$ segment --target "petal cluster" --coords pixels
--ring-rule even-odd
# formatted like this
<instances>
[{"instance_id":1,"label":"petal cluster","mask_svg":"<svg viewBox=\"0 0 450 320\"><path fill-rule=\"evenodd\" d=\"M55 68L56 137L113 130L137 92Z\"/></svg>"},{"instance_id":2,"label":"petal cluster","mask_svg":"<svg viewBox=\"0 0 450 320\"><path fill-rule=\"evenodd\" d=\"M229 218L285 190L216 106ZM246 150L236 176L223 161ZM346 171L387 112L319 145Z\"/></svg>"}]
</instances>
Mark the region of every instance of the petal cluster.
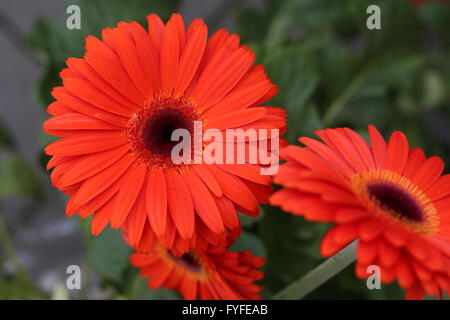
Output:
<instances>
[{"instance_id":1,"label":"petal cluster","mask_svg":"<svg viewBox=\"0 0 450 320\"><path fill-rule=\"evenodd\" d=\"M140 269L141 276L149 278L148 286L153 289L161 287L178 290L184 299L221 300L253 300L261 298L259 293L263 288L253 282L260 280L263 276L263 272L256 270L264 264L264 259L253 256L250 251L229 251L226 246L218 247L210 247L205 251L192 250L178 257L173 255L170 251L156 244L149 253L134 253L131 257L131 263Z\"/></svg>"}]
</instances>

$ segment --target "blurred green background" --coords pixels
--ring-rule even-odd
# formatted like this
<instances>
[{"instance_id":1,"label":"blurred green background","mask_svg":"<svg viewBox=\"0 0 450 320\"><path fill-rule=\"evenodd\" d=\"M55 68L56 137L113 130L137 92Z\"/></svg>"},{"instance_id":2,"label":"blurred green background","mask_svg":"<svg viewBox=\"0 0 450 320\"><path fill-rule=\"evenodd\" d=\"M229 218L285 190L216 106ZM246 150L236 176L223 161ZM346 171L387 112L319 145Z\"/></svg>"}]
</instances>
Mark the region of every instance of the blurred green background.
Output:
<instances>
[{"instance_id":1,"label":"blurred green background","mask_svg":"<svg viewBox=\"0 0 450 320\"><path fill-rule=\"evenodd\" d=\"M96 238L89 235L89 221L65 218L63 196L51 188L44 167L48 159L41 151L53 138L42 133L40 126L45 119L44 110L52 100L50 90L61 83L57 76L68 57L83 57L85 35L99 36L103 27L114 26L117 22L135 20L145 24L145 15L154 12L167 19L172 12L181 12L188 23L195 17L202 17L210 28L210 33L222 27L239 34L242 42L248 44L257 54L258 63L264 64L271 79L279 88L279 95L267 104L284 108L288 111L287 141L294 144L299 136L314 136L314 131L325 127L348 126L365 136L367 124L375 124L386 136L395 130L401 130L409 137L410 145L424 148L427 154L440 156L450 164L450 35L450 6L443 1L372 0L215 0L137 0L43 1L38 9L44 17L31 17L27 10L35 1L14 1L14 12L10 12L12 2L4 1L0 4L1 86L0 117L0 299L72 298L89 299L177 299L179 294L164 289L153 291L145 287L145 282L128 263L130 249L124 244L118 231L109 229ZM319 243L329 225L310 223L265 205L259 219L241 216L245 232L232 248L251 251L266 258L263 296L267 298L324 261L318 254ZM355 278L354 269L350 267L307 297L314 299L402 299L403 292L396 284L385 286L380 290L368 290L364 281ZM82 289L69 291L65 287L66 267L71 264L81 265L83 277ZM77 3L81 9L81 30L68 30L65 26L66 6ZM381 30L368 30L366 9L371 3L381 6ZM32 70L32 88L21 84L27 71ZM33 97L20 104L20 95ZM28 61L23 68L20 58Z\"/></svg>"}]
</instances>

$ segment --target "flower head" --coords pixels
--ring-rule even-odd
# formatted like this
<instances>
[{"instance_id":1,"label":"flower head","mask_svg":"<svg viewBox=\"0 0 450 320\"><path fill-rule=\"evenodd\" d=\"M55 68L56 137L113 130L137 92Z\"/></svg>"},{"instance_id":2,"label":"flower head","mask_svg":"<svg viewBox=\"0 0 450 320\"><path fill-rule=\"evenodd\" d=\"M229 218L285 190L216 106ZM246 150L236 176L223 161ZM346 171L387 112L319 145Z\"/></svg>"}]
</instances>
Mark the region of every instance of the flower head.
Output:
<instances>
[{"instance_id":1,"label":"flower head","mask_svg":"<svg viewBox=\"0 0 450 320\"><path fill-rule=\"evenodd\" d=\"M258 202L266 202L271 189L270 177L259 174L262 164L247 161L221 164L175 163L171 152L176 144L171 137L175 130L182 129L193 135L195 122L203 123L202 130L213 129L223 132L227 129L285 129L284 110L260 105L275 95L277 91L261 65L254 65L255 55L248 47L239 44L239 37L221 29L208 40L206 26L201 19L195 19L187 29L180 15L175 13L165 25L157 15L152 14L147 17L148 31L136 22L126 23L120 22L117 27L103 29L102 40L89 36L86 40L86 53L83 59L71 58L67 60L67 68L62 71L63 86L55 88L52 93L56 100L47 108L52 117L44 123L45 132L62 138L46 147L46 153L53 156L48 165L53 170L51 177L54 186L71 196L66 209L67 216L78 213L83 219L93 213L92 234L99 234L108 223L114 228L126 226L129 231L131 244L138 246L143 238L156 237L165 248L178 248L178 256L203 242L221 241L230 230L240 228L236 210L251 215L258 215ZM224 139L224 145L242 146L246 153L250 152L251 144ZM200 149L208 147L206 143L200 145ZM257 136L256 141L268 139Z\"/></svg>"},{"instance_id":2,"label":"flower head","mask_svg":"<svg viewBox=\"0 0 450 320\"><path fill-rule=\"evenodd\" d=\"M335 223L323 239L320 252L325 256L332 255L354 240L358 239L356 274L363 279L371 275L366 272L369 265L378 265L381 269L381 279L385 284L397 279L401 287L406 288L408 298L422 298L425 293L429 295L440 295L442 290L450 293L450 175L441 176L445 165L439 157L426 158L422 149L410 147L406 138L401 132L394 132L387 144L375 127L369 126L370 145L358 134L347 128L321 130L316 133L324 143L308 138L299 138L306 147L288 146L280 155L286 161L273 181L286 187L271 196L271 203L295 214L302 215L308 220Z\"/></svg>"},{"instance_id":3,"label":"flower head","mask_svg":"<svg viewBox=\"0 0 450 320\"><path fill-rule=\"evenodd\" d=\"M131 262L134 266L139 267L141 276L149 278L148 287L155 289L162 286L168 289L177 289L185 299L221 300L252 299L260 299L259 291L263 288L253 282L262 279L263 273L257 269L265 263L262 258L252 256L251 252L247 251L235 252L229 251L224 247L209 247L207 251L201 251L192 250L180 256L173 255L171 251L156 244L152 251L148 254L134 253L131 257Z\"/></svg>"}]
</instances>

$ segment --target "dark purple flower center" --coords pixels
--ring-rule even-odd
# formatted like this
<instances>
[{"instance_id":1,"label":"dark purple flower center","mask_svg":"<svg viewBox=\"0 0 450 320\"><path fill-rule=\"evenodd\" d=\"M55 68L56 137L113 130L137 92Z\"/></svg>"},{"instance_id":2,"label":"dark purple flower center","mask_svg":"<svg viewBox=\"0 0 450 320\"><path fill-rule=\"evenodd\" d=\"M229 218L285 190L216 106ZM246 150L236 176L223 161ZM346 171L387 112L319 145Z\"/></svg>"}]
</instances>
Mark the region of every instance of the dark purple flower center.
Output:
<instances>
[{"instance_id":1,"label":"dark purple flower center","mask_svg":"<svg viewBox=\"0 0 450 320\"><path fill-rule=\"evenodd\" d=\"M146 148L153 153L169 157L171 156L171 152L174 146L180 142L171 140L172 133L177 129L186 129L190 131L192 126L191 124L182 112L174 109L166 109L160 111L148 120L143 129L142 137L144 141Z\"/></svg>"},{"instance_id":2,"label":"dark purple flower center","mask_svg":"<svg viewBox=\"0 0 450 320\"><path fill-rule=\"evenodd\" d=\"M179 257L175 256L169 251L167 251L170 257L173 259L179 264L188 270L194 273L199 273L202 271L202 267L197 257L191 253L186 253Z\"/></svg>"},{"instance_id":3,"label":"dark purple flower center","mask_svg":"<svg viewBox=\"0 0 450 320\"><path fill-rule=\"evenodd\" d=\"M367 186L368 193L372 199L375 199L382 209L393 211L401 217L414 222L423 222L425 218L422 209L416 200L407 192L400 187L390 183L382 182L374 183Z\"/></svg>"}]
</instances>

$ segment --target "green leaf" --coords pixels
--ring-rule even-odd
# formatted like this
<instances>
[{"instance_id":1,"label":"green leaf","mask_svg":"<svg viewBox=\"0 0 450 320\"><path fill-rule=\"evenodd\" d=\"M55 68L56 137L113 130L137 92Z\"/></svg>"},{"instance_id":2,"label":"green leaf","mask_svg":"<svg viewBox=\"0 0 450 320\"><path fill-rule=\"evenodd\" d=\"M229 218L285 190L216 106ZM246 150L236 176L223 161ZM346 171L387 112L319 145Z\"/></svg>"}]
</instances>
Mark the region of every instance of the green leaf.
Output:
<instances>
[{"instance_id":1,"label":"green leaf","mask_svg":"<svg viewBox=\"0 0 450 320\"><path fill-rule=\"evenodd\" d=\"M238 214L240 222L244 229L249 230L256 226L257 224L265 214L265 209L261 204L259 207L260 213L258 216L254 217L247 215L238 211Z\"/></svg>"},{"instance_id":2,"label":"green leaf","mask_svg":"<svg viewBox=\"0 0 450 320\"><path fill-rule=\"evenodd\" d=\"M297 137L294 137L295 139L301 136L307 136L311 137L315 136L315 131L323 129L323 123L318 112L318 108L313 104L309 104L305 109L300 120L297 125L299 128L298 130L299 132ZM298 143L297 139L294 143Z\"/></svg>"},{"instance_id":3,"label":"green leaf","mask_svg":"<svg viewBox=\"0 0 450 320\"><path fill-rule=\"evenodd\" d=\"M260 12L252 9L243 7L238 10L237 17L237 33L240 36L242 43L259 42L263 41L266 34L269 26L268 24L269 20L264 12Z\"/></svg>"},{"instance_id":4,"label":"green leaf","mask_svg":"<svg viewBox=\"0 0 450 320\"><path fill-rule=\"evenodd\" d=\"M331 27L334 23L343 13L344 7L340 1L318 0L298 0L293 2L295 3L292 13L293 22L297 25L312 29L327 28Z\"/></svg>"},{"instance_id":5,"label":"green leaf","mask_svg":"<svg viewBox=\"0 0 450 320\"><path fill-rule=\"evenodd\" d=\"M48 67L43 76L37 81L35 86L33 89L33 97L41 107L45 108L56 99L52 97L51 93L54 87L62 85L62 82L59 76L59 72L64 68L64 64L58 62L52 62Z\"/></svg>"},{"instance_id":6,"label":"green leaf","mask_svg":"<svg viewBox=\"0 0 450 320\"><path fill-rule=\"evenodd\" d=\"M42 200L42 193L39 182L32 168L20 157L12 153L2 152L0 155L0 198L15 195L28 196L38 200Z\"/></svg>"},{"instance_id":7,"label":"green leaf","mask_svg":"<svg viewBox=\"0 0 450 320\"><path fill-rule=\"evenodd\" d=\"M357 72L359 65L357 58L349 52L350 51L341 45L335 44L330 44L325 46L319 51L320 63L319 63L322 81L321 82L322 89L320 93L321 99L321 103L328 105L337 97L341 94L350 81L355 72Z\"/></svg>"},{"instance_id":8,"label":"green leaf","mask_svg":"<svg viewBox=\"0 0 450 320\"><path fill-rule=\"evenodd\" d=\"M405 0L388 1L381 6L381 30L370 30L366 28L365 23L362 28L367 37L367 44L365 52L368 59L372 58L381 59L389 59L392 57L400 56L405 54L416 53L421 50L423 30L419 19L416 12L409 2Z\"/></svg>"},{"instance_id":9,"label":"green leaf","mask_svg":"<svg viewBox=\"0 0 450 320\"><path fill-rule=\"evenodd\" d=\"M371 74L370 81L368 81L368 85L384 85L385 87L410 88L414 85L415 80L420 77L422 72L423 72L426 60L425 56L418 52L410 55L402 55L383 60L378 64L376 69Z\"/></svg>"},{"instance_id":10,"label":"green leaf","mask_svg":"<svg viewBox=\"0 0 450 320\"><path fill-rule=\"evenodd\" d=\"M383 95L371 95L357 94L348 104L338 116L335 122L340 125L347 125L354 128L366 128L368 124L380 125L389 123L393 116L392 103Z\"/></svg>"},{"instance_id":11,"label":"green leaf","mask_svg":"<svg viewBox=\"0 0 450 320\"><path fill-rule=\"evenodd\" d=\"M297 124L304 118L304 110L312 97L319 82L319 73L317 69L317 62L314 56L314 49L308 45L297 45L293 46L284 46L273 52L267 54L265 58L265 62L269 76L278 87L279 93L269 104L287 109L288 131L285 137L289 142L293 143L302 132L302 127Z\"/></svg>"},{"instance_id":12,"label":"green leaf","mask_svg":"<svg viewBox=\"0 0 450 320\"><path fill-rule=\"evenodd\" d=\"M229 247L229 250L234 251L251 251L254 256L265 258L266 256L264 245L260 239L260 238L248 232L244 231L237 239L233 245Z\"/></svg>"},{"instance_id":13,"label":"green leaf","mask_svg":"<svg viewBox=\"0 0 450 320\"><path fill-rule=\"evenodd\" d=\"M375 4L372 0L346 0L345 7L346 14L343 16L351 21L343 21L345 20L338 21L345 25L351 24L360 31L367 31L367 20L369 16L367 13L367 9L370 5ZM383 20L383 15L382 18Z\"/></svg>"},{"instance_id":14,"label":"green leaf","mask_svg":"<svg viewBox=\"0 0 450 320\"><path fill-rule=\"evenodd\" d=\"M124 272L129 264L129 257L132 251L124 241L121 231L107 227L101 234L96 237L92 238L88 245L88 256L89 260L95 269L103 276L108 279L119 283L123 277Z\"/></svg>"},{"instance_id":15,"label":"green leaf","mask_svg":"<svg viewBox=\"0 0 450 320\"><path fill-rule=\"evenodd\" d=\"M450 6L447 4L436 1L436 2L427 3L419 8L419 16L427 25L431 27L434 32L435 32L439 39L438 45L446 45L450 44L450 41L448 35L448 30L450 30Z\"/></svg>"}]
</instances>

